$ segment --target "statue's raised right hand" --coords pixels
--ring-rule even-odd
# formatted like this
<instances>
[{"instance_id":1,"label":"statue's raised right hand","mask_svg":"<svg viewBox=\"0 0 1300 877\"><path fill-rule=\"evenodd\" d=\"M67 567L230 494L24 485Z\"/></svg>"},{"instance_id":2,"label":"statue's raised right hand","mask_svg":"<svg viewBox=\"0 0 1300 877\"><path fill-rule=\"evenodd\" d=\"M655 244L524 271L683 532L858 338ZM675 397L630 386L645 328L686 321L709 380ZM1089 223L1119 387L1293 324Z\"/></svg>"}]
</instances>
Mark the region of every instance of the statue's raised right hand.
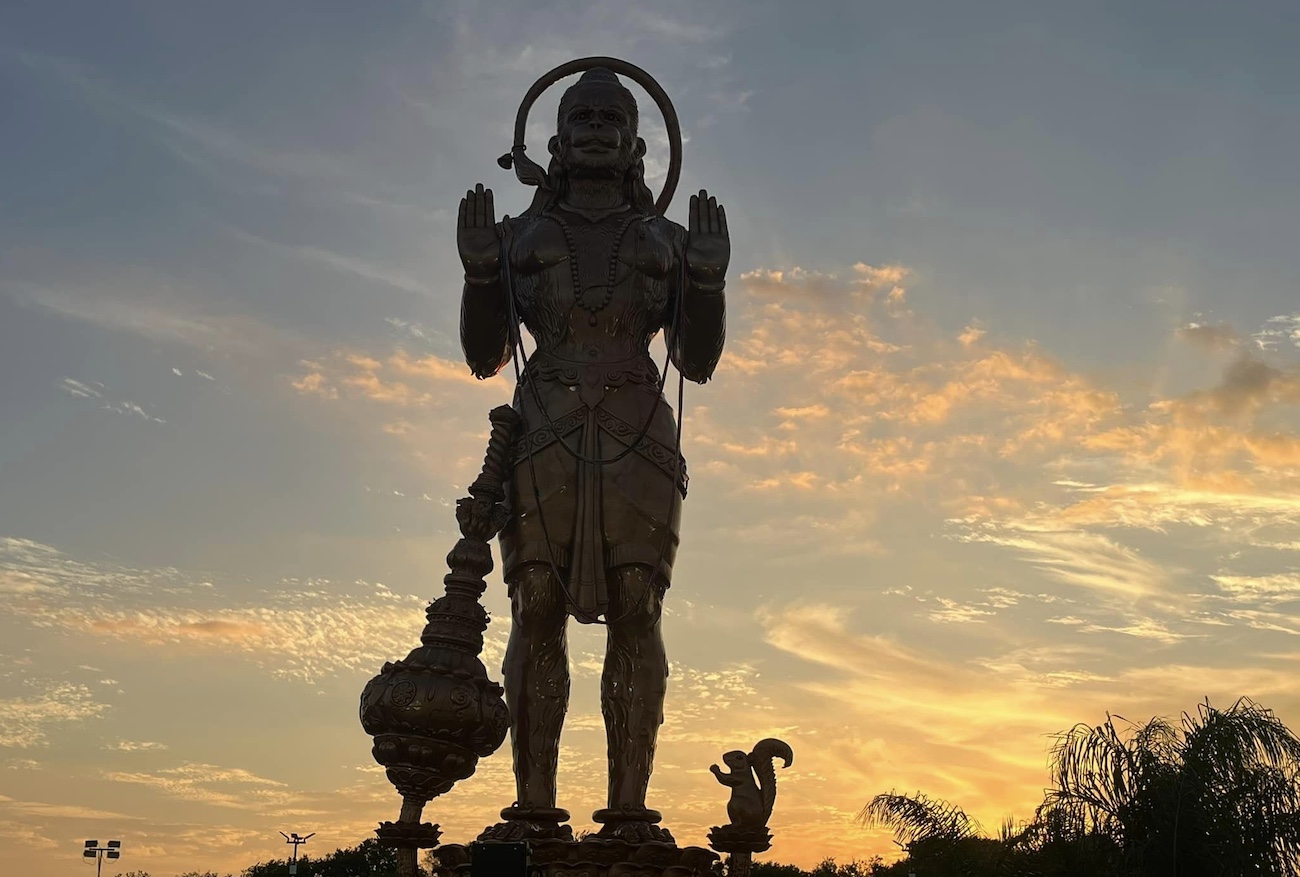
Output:
<instances>
[{"instance_id":1,"label":"statue's raised right hand","mask_svg":"<svg viewBox=\"0 0 1300 877\"><path fill-rule=\"evenodd\" d=\"M467 276L477 279L489 279L495 277L500 269L500 239L496 227L492 189L487 189L480 183L460 201L457 230L457 247Z\"/></svg>"}]
</instances>

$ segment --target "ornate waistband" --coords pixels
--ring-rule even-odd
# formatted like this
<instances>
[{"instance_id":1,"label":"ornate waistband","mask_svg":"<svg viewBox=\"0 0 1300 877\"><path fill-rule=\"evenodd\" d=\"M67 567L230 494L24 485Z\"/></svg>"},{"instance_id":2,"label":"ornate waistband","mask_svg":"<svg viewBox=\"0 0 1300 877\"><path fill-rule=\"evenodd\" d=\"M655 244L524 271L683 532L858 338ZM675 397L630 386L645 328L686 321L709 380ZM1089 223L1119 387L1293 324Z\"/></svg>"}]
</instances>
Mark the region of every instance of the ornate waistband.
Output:
<instances>
[{"instance_id":1,"label":"ornate waistband","mask_svg":"<svg viewBox=\"0 0 1300 877\"><path fill-rule=\"evenodd\" d=\"M525 364L523 372L525 379L532 378L543 381L556 381L567 386L591 385L605 387L615 387L630 383L658 386L660 375L658 367L648 354L640 354L630 358L606 359L598 348L590 347L586 357L564 357L556 354L538 351L533 354Z\"/></svg>"},{"instance_id":2,"label":"ornate waistband","mask_svg":"<svg viewBox=\"0 0 1300 877\"><path fill-rule=\"evenodd\" d=\"M626 446L633 446L633 450L653 464L669 479L676 477L678 488L682 496L686 496L689 479L684 458L667 445L645 434L637 427L602 409L591 410L581 405L566 414L517 437L512 447L516 465L525 464L530 456L538 453L563 440L581 427L594 425Z\"/></svg>"}]
</instances>

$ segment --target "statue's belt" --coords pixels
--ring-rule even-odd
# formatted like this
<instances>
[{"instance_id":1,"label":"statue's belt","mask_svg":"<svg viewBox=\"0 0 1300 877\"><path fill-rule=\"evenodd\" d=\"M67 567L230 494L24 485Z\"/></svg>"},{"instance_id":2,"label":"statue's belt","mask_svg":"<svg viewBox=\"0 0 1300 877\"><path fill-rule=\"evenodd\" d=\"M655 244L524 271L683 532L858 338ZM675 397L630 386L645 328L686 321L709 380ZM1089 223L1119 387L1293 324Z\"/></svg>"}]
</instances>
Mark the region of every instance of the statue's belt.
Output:
<instances>
[{"instance_id":1,"label":"statue's belt","mask_svg":"<svg viewBox=\"0 0 1300 877\"><path fill-rule=\"evenodd\" d=\"M530 453L535 455L593 421L600 430L620 441L626 446L635 441L642 430L600 407L592 409L583 404L564 415L554 418L515 441L513 449L516 465L526 463ZM677 484L682 496L686 496L688 480L685 461L667 445L647 435L642 435L632 450L652 463L671 480L678 475Z\"/></svg>"},{"instance_id":2,"label":"statue's belt","mask_svg":"<svg viewBox=\"0 0 1300 877\"><path fill-rule=\"evenodd\" d=\"M658 387L660 379L659 371L653 360L646 354L620 359L607 359L598 347L587 348L585 356L571 358L538 351L525 364L523 376L525 380L555 381L568 386L583 389L590 388L601 391L631 383Z\"/></svg>"}]
</instances>

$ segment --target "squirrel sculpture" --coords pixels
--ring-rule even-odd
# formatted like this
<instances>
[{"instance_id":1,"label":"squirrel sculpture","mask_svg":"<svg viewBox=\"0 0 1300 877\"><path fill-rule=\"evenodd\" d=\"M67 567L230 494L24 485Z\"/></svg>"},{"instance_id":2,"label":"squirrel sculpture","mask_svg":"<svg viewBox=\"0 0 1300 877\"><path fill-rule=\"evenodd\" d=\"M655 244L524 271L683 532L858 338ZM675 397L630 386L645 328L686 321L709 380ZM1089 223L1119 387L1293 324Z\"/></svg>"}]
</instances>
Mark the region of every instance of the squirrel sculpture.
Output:
<instances>
[{"instance_id":1,"label":"squirrel sculpture","mask_svg":"<svg viewBox=\"0 0 1300 877\"><path fill-rule=\"evenodd\" d=\"M733 826L764 827L772 813L776 791L776 781L773 760L778 757L784 761L783 767L790 767L794 755L788 744L776 738L767 738L758 742L749 754L736 750L724 753L723 760L730 772L725 773L714 763L710 769L721 784L732 789L726 812Z\"/></svg>"}]
</instances>

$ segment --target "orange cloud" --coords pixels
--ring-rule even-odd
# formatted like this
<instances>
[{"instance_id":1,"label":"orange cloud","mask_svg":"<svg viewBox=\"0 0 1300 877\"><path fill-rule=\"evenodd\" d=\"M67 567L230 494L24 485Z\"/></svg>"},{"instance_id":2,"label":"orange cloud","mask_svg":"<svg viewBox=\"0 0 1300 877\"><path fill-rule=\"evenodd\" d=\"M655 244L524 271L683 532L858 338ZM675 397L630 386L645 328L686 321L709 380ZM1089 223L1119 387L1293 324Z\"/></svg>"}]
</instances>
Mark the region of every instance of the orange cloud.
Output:
<instances>
[{"instance_id":1,"label":"orange cloud","mask_svg":"<svg viewBox=\"0 0 1300 877\"><path fill-rule=\"evenodd\" d=\"M325 362L310 360L302 361L304 373L290 380L291 387L303 394L334 400L343 396L355 400L363 400L396 407L419 408L443 402L458 388L473 387L492 395L498 394L505 381L480 381L472 375L466 365L433 355L414 357L401 348L381 360L363 353L340 351Z\"/></svg>"},{"instance_id":2,"label":"orange cloud","mask_svg":"<svg viewBox=\"0 0 1300 877\"><path fill-rule=\"evenodd\" d=\"M985 329L975 326L967 325L958 336L958 340L961 345L968 348L972 346L985 336L987 333Z\"/></svg>"}]
</instances>

